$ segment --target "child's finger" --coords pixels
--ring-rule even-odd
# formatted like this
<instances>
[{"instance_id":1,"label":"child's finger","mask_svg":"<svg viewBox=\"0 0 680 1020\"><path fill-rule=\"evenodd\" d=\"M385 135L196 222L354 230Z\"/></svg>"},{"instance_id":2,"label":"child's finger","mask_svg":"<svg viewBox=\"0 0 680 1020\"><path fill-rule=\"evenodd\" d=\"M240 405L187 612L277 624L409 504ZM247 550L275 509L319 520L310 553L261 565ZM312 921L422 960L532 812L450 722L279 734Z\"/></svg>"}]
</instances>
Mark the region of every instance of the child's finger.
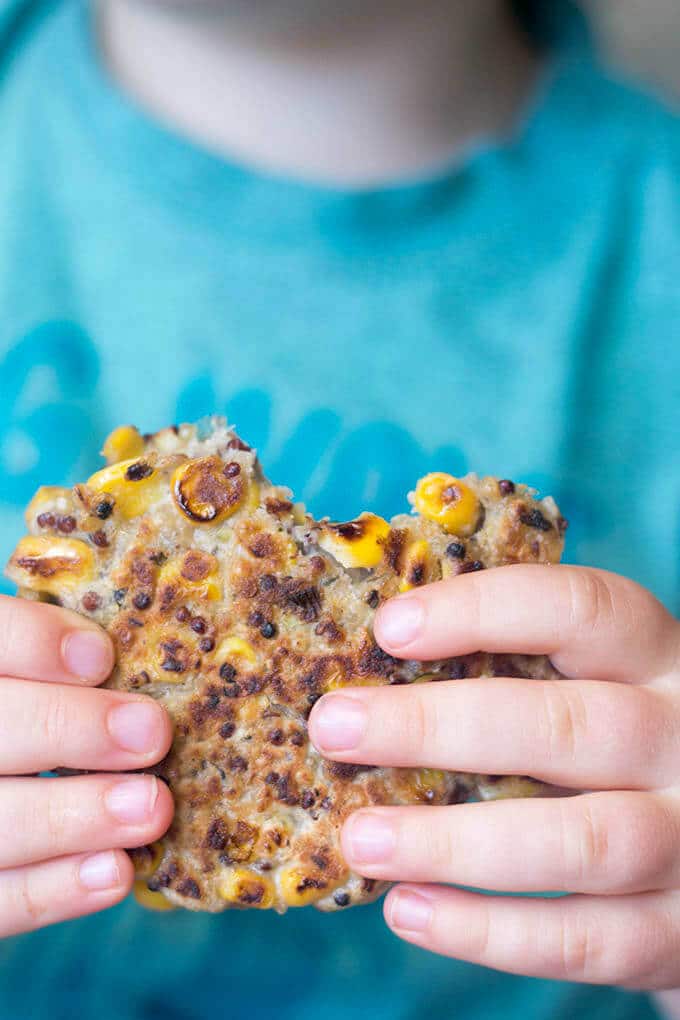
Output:
<instances>
[{"instance_id":1,"label":"child's finger","mask_svg":"<svg viewBox=\"0 0 680 1020\"><path fill-rule=\"evenodd\" d=\"M47 862L0 872L0 938L43 927L58 922L108 908L123 899L130 891L134 878L133 866L127 854L121 850L108 850L95 854L66 857Z\"/></svg>"},{"instance_id":2,"label":"child's finger","mask_svg":"<svg viewBox=\"0 0 680 1020\"><path fill-rule=\"evenodd\" d=\"M20 778L0 780L0 868L15 867L77 852L140 846L152 842L163 834L170 824L173 808L171 795L166 785L155 777L139 775L90 775L70 778Z\"/></svg>"},{"instance_id":3,"label":"child's finger","mask_svg":"<svg viewBox=\"0 0 680 1020\"><path fill-rule=\"evenodd\" d=\"M651 893L622 897L573 897L549 900L519 900L515 898L493 897L431 886L398 886L388 894L384 907L386 922L397 935L430 951L512 973L550 979L651 989L676 986L680 980L680 899L678 894Z\"/></svg>"},{"instance_id":4,"label":"child's finger","mask_svg":"<svg viewBox=\"0 0 680 1020\"><path fill-rule=\"evenodd\" d=\"M68 683L99 684L106 678L113 667L114 655L112 643L108 635L94 624L76 614L56 606L0 595L0 674L21 678Z\"/></svg>"},{"instance_id":5,"label":"child's finger","mask_svg":"<svg viewBox=\"0 0 680 1020\"><path fill-rule=\"evenodd\" d=\"M599 793L564 799L550 799L480 803L446 807L394 807L363 809L351 815L342 832L343 854L349 866L365 877L396 881L449 883L512 892L564 891L607 895L675 888L680 885L680 805L674 796L636 793Z\"/></svg>"},{"instance_id":6,"label":"child's finger","mask_svg":"<svg viewBox=\"0 0 680 1020\"><path fill-rule=\"evenodd\" d=\"M668 784L668 776L680 775L680 717L671 697L648 687L593 681L537 681L506 678L490 678L375 688L349 688L323 696L313 708L309 721L310 738L322 754L333 759L363 764L427 767L486 774L530 775L554 784L576 788L642 788Z\"/></svg>"},{"instance_id":7,"label":"child's finger","mask_svg":"<svg viewBox=\"0 0 680 1020\"><path fill-rule=\"evenodd\" d=\"M680 658L680 625L650 593L628 579L602 571L563 566L514 565L460 576L417 589L387 602L375 617L375 637L387 652L404 659L432 660L481 651L551 655L556 667L569 676L637 682L652 680L670 670Z\"/></svg>"},{"instance_id":8,"label":"child's finger","mask_svg":"<svg viewBox=\"0 0 680 1020\"><path fill-rule=\"evenodd\" d=\"M121 771L146 768L161 759L170 746L172 735L170 719L161 706L150 698L117 692L58 684L44 684L0 677L0 774L34 773L58 768Z\"/></svg>"}]
</instances>

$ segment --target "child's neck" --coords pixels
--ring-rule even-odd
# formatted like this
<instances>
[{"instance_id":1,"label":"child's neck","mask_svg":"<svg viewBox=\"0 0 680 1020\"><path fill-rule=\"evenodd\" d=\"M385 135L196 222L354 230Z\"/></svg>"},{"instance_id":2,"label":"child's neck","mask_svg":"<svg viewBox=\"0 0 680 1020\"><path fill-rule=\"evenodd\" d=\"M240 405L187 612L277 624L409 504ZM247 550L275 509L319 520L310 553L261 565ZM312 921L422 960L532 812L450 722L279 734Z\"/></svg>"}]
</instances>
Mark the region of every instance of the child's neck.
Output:
<instances>
[{"instance_id":1,"label":"child's neck","mask_svg":"<svg viewBox=\"0 0 680 1020\"><path fill-rule=\"evenodd\" d=\"M330 10L325 16L295 13L305 0L277 0L272 9L287 7L289 21L279 24L261 14L257 21L247 14L248 1L226 0L227 13L201 9L199 0L182 9L130 0L101 0L99 30L104 57L120 85L156 116L194 140L223 155L267 170L338 185L359 186L387 182L432 171L477 137L508 130L533 79L537 62L501 0L371 0L369 14L361 13L361 0L317 0L316 7Z\"/></svg>"}]
</instances>

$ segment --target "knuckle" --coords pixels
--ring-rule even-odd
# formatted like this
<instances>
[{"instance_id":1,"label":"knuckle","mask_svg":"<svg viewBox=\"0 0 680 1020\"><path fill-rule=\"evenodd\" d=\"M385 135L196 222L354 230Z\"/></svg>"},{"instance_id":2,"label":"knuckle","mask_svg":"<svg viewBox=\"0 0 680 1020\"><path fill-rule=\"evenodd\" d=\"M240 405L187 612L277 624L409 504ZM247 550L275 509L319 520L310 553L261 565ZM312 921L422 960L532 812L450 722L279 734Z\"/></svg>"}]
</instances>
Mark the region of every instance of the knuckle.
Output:
<instances>
[{"instance_id":1,"label":"knuckle","mask_svg":"<svg viewBox=\"0 0 680 1020\"><path fill-rule=\"evenodd\" d=\"M552 760L560 762L571 762L576 759L588 733L589 723L586 703L581 693L575 688L571 688L558 684L547 684L542 687L543 711L539 718L543 724L543 741Z\"/></svg>"},{"instance_id":2,"label":"knuckle","mask_svg":"<svg viewBox=\"0 0 680 1020\"><path fill-rule=\"evenodd\" d=\"M483 964L491 955L491 918L489 910L484 905L480 905L480 909L477 913L474 925L469 925L467 936L467 949L472 959Z\"/></svg>"},{"instance_id":3,"label":"knuckle","mask_svg":"<svg viewBox=\"0 0 680 1020\"><path fill-rule=\"evenodd\" d=\"M610 832L601 812L594 802L584 804L577 820L573 818L573 811L567 810L565 804L561 813L562 831L562 842L565 874L577 883L578 887L587 886L599 876L608 874L611 849Z\"/></svg>"},{"instance_id":4,"label":"knuckle","mask_svg":"<svg viewBox=\"0 0 680 1020\"><path fill-rule=\"evenodd\" d=\"M615 613L613 593L603 574L590 570L573 570L567 574L568 582L568 609L567 620L570 633L576 631L587 637L597 632L605 621L611 620Z\"/></svg>"},{"instance_id":5,"label":"knuckle","mask_svg":"<svg viewBox=\"0 0 680 1020\"><path fill-rule=\"evenodd\" d=\"M43 806L43 817L39 820L40 830L43 834L44 844L47 852L51 854L58 854L66 849L66 833L68 821L72 821L72 814L60 792L62 784L58 782L48 783L52 788L45 799Z\"/></svg>"},{"instance_id":6,"label":"knuckle","mask_svg":"<svg viewBox=\"0 0 680 1020\"><path fill-rule=\"evenodd\" d=\"M9 913L15 917L15 922L23 927L25 921L27 927L37 927L49 908L42 891L39 886L34 869L28 868L18 873L12 884L12 901L9 908Z\"/></svg>"},{"instance_id":7,"label":"knuckle","mask_svg":"<svg viewBox=\"0 0 680 1020\"><path fill-rule=\"evenodd\" d=\"M584 799L575 818L572 804L565 800L560 809L560 827L563 873L578 891L620 893L649 890L654 887L673 870L677 840L677 827L668 808L644 794L629 793L618 796L611 794L593 795Z\"/></svg>"},{"instance_id":8,"label":"knuckle","mask_svg":"<svg viewBox=\"0 0 680 1020\"><path fill-rule=\"evenodd\" d=\"M46 685L42 685L37 700L35 716L35 746L41 748L54 759L54 768L65 763L59 758L68 743L69 724L71 716L67 702L67 698L62 690L57 687Z\"/></svg>"},{"instance_id":9,"label":"knuckle","mask_svg":"<svg viewBox=\"0 0 680 1020\"><path fill-rule=\"evenodd\" d=\"M0 661L7 669L13 658L12 649L16 642L16 636L21 631L19 614L21 608L17 598L3 595L0 599Z\"/></svg>"},{"instance_id":10,"label":"knuckle","mask_svg":"<svg viewBox=\"0 0 680 1020\"><path fill-rule=\"evenodd\" d=\"M424 756L429 757L438 746L439 721L434 699L429 696L432 692L423 690L413 690L413 701L405 718L406 733L404 735L409 752L417 757L419 761L424 762Z\"/></svg>"},{"instance_id":11,"label":"knuckle","mask_svg":"<svg viewBox=\"0 0 680 1020\"><path fill-rule=\"evenodd\" d=\"M587 981L598 976L605 947L605 942L602 931L592 920L587 924L579 917L566 914L558 928L555 949L556 956L555 967L558 977L565 980Z\"/></svg>"}]
</instances>

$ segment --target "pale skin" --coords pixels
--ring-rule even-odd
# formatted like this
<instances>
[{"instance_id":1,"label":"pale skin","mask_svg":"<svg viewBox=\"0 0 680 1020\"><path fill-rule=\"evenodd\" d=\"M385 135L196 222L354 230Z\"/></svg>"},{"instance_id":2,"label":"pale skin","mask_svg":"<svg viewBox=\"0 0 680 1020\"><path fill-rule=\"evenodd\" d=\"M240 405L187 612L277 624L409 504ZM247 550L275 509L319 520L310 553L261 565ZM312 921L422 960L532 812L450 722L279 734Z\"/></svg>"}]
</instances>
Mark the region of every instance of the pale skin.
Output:
<instances>
[{"instance_id":1,"label":"pale skin","mask_svg":"<svg viewBox=\"0 0 680 1020\"><path fill-rule=\"evenodd\" d=\"M325 756L345 761L534 775L574 790L573 798L435 808L377 809L352 816L341 835L346 859L359 873L398 882L385 901L385 919L397 936L438 953L522 974L648 988L673 988L680 982L680 626L648 592L623 578L586 569L513 567L467 575L408 594L381 608L375 626L376 639L395 657L430 659L483 649L549 654L566 678L548 685L515 679L467 680L406 688L349 690L322 698L310 716L310 737ZM480 135L510 132L539 66L499 0L462 4L436 0L337 4L337 0L156 4L102 0L99 21L100 49L112 75L151 115L216 153L268 172L349 188L377 185L437 170ZM90 623L57 607L0 598L0 818L0 935L8 935L111 906L130 891L134 874L124 849L161 837L172 817L172 798L162 782L128 774L161 760L171 742L170 722L158 706L140 697L96 689L113 666L111 642ZM479 896L448 887L453 883L505 891L567 890L577 896L547 902ZM33 774L54 767L98 770L98 775L38 780ZM420 630L409 635L407 609L420 612Z\"/></svg>"}]
</instances>

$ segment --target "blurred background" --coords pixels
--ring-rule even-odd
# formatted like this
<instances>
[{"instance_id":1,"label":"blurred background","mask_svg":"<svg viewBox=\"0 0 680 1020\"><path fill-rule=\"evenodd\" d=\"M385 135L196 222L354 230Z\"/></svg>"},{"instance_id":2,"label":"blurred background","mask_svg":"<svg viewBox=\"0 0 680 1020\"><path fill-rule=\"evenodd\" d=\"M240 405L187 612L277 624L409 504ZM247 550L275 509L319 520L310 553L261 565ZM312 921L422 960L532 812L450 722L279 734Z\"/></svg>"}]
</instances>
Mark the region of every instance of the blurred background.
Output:
<instances>
[{"instance_id":1,"label":"blurred background","mask_svg":"<svg viewBox=\"0 0 680 1020\"><path fill-rule=\"evenodd\" d=\"M675 98L676 103L680 104L680 0L581 0L582 5L591 17L596 30L611 63L634 70Z\"/></svg>"}]
</instances>

